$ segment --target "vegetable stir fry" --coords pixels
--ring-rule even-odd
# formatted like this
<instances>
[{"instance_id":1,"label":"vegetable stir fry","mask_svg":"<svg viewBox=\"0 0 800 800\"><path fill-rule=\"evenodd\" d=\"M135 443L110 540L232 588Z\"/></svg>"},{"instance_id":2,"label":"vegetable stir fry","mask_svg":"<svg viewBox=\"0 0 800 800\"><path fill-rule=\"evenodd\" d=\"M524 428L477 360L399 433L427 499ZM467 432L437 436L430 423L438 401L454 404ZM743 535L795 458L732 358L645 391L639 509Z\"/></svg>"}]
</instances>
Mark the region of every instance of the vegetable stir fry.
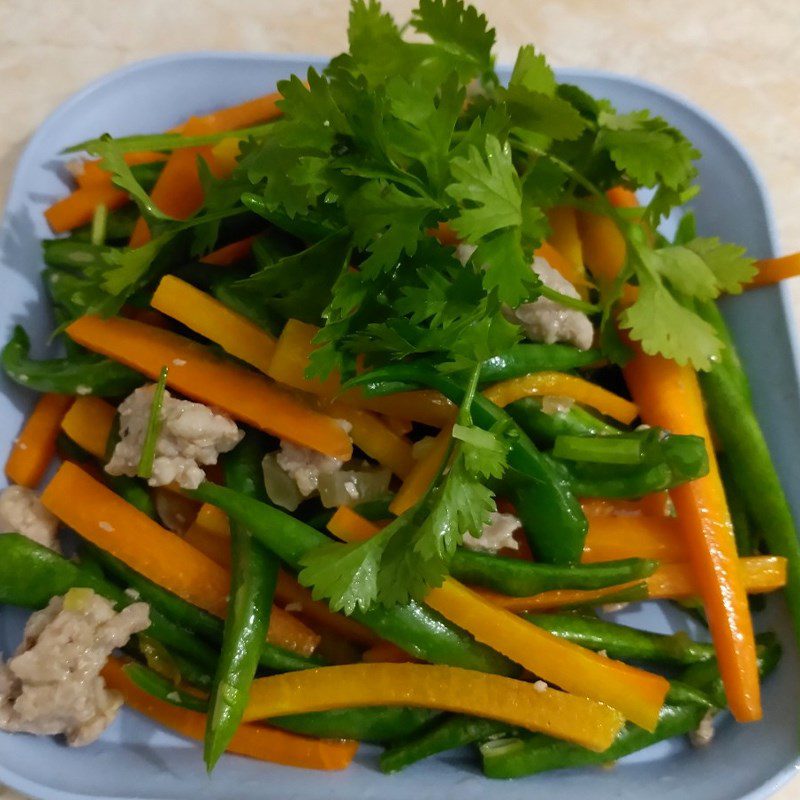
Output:
<instances>
[{"instance_id":1,"label":"vegetable stir fry","mask_svg":"<svg viewBox=\"0 0 800 800\"><path fill-rule=\"evenodd\" d=\"M607 763L669 737L709 742L715 716L727 710L741 724L761 719L760 685L776 667L782 649L773 634L753 634L761 594L783 590L800 634L800 552L792 517L751 405L748 384L715 299L798 273L799 257L756 262L736 245L697 235L690 211L699 154L679 130L645 110L625 114L558 78L532 45L521 48L507 85L494 72L494 34L485 17L459 0L424 0L401 27L373 0L352 0L348 48L322 71L286 77L272 94L177 123L169 132L78 142L69 165L77 187L45 212L55 237L43 242L45 283L64 355L43 362L30 358L28 334L19 326L1 353L6 375L41 396L11 449L0 512L0 602L35 609L19 651L0 667L0 728L63 735L76 746L98 738L122 702L173 730L202 741L209 771L226 751L291 766L342 770L363 742L381 744L380 769L392 773L437 753L472 743L488 778ZM669 634L639 630L607 616L625 604L670 601L685 612L686 629ZM60 524L78 535L77 559L62 557L55 534ZM683 216L673 240L660 233L661 221L678 208ZM53 689L64 673L74 684L68 693Z\"/></svg>"}]
</instances>

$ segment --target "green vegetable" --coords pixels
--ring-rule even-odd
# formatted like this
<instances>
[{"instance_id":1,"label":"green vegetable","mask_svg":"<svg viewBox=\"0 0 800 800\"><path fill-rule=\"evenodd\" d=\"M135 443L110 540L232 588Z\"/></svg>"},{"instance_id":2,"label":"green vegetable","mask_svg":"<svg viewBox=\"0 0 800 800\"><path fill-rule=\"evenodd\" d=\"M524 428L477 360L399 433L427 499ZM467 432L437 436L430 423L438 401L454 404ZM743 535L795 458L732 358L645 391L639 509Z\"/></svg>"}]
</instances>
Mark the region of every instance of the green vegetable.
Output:
<instances>
[{"instance_id":1,"label":"green vegetable","mask_svg":"<svg viewBox=\"0 0 800 800\"><path fill-rule=\"evenodd\" d=\"M800 546L792 513L769 453L768 447L753 409L747 378L740 364L721 314L713 304L705 304L700 308L704 316L727 344L720 359L709 372L701 375L701 387L707 404L710 420L728 459L732 483L743 500L748 513L763 537L770 553L787 558L787 584L784 590L794 625L796 637L800 640Z\"/></svg>"},{"instance_id":2,"label":"green vegetable","mask_svg":"<svg viewBox=\"0 0 800 800\"><path fill-rule=\"evenodd\" d=\"M149 479L152 473L157 444L163 422L162 413L168 373L168 366L163 366L159 378L155 385L144 439L142 446L137 472L139 478Z\"/></svg>"},{"instance_id":3,"label":"green vegetable","mask_svg":"<svg viewBox=\"0 0 800 800\"><path fill-rule=\"evenodd\" d=\"M506 406L505 410L538 447L549 450L556 438L563 435L580 436L602 435L607 436L621 434L621 430L605 422L589 411L576 404L564 409L547 412L542 410L543 401L538 398L529 397L520 399Z\"/></svg>"},{"instance_id":4,"label":"green vegetable","mask_svg":"<svg viewBox=\"0 0 800 800\"><path fill-rule=\"evenodd\" d=\"M610 658L637 661L651 661L668 664L686 665L714 659L714 645L694 641L684 632L667 635L648 632L595 618L573 614L524 614L525 618L534 624L560 637L595 651L605 651Z\"/></svg>"},{"instance_id":5,"label":"green vegetable","mask_svg":"<svg viewBox=\"0 0 800 800\"><path fill-rule=\"evenodd\" d=\"M230 521L231 551L231 601L225 622L220 655L209 701L204 750L205 763L210 772L232 739L242 719L252 681L255 676L263 643L266 637L279 566L277 558L255 541L248 530L235 520ZM261 437L250 434L225 458L223 465L226 483L229 488L257 499L264 499L264 488L261 476L261 463L264 447Z\"/></svg>"},{"instance_id":6,"label":"green vegetable","mask_svg":"<svg viewBox=\"0 0 800 800\"><path fill-rule=\"evenodd\" d=\"M580 350L571 345L559 344L523 343L515 345L504 353L490 357L481 364L480 383L485 384L498 382L540 371L553 370L563 372L591 365L602 358L598 350Z\"/></svg>"},{"instance_id":7,"label":"green vegetable","mask_svg":"<svg viewBox=\"0 0 800 800\"><path fill-rule=\"evenodd\" d=\"M168 679L149 668L134 662L130 662L123 667L126 676L137 686L149 694L161 700L181 707L200 712L205 712L209 702L204 698L192 694L181 689Z\"/></svg>"},{"instance_id":8,"label":"green vegetable","mask_svg":"<svg viewBox=\"0 0 800 800\"><path fill-rule=\"evenodd\" d=\"M178 624L211 643L217 645L222 641L223 631L223 622L205 611L185 601L135 572L118 560L103 551L88 545L84 545L87 549L117 581L136 590L145 601ZM283 672L320 666L325 663L314 657L306 658L264 641L261 650L259 665L262 669L272 672Z\"/></svg>"},{"instance_id":9,"label":"green vegetable","mask_svg":"<svg viewBox=\"0 0 800 800\"><path fill-rule=\"evenodd\" d=\"M9 533L0 536L0 604L14 605L36 609L45 607L53 596L62 595L72 588L81 587L90 588L111 601L119 608L126 607L136 600L106 580L95 570L78 565L71 561L17 533ZM157 609L151 607L148 634L159 641L186 654L204 665L213 667L217 657L212 650L187 630L163 616Z\"/></svg>"},{"instance_id":10,"label":"green vegetable","mask_svg":"<svg viewBox=\"0 0 800 800\"><path fill-rule=\"evenodd\" d=\"M652 574L658 566L658 562L635 558L592 564L564 565L552 565L458 549L450 564L450 574L462 582L486 587L510 596L528 596L551 590L566 589L589 590L603 588L645 578Z\"/></svg>"},{"instance_id":11,"label":"green vegetable","mask_svg":"<svg viewBox=\"0 0 800 800\"><path fill-rule=\"evenodd\" d=\"M104 204L100 204L95 210L91 225L90 242L95 245L101 246L105 243L106 235L106 228L108 213L108 207Z\"/></svg>"},{"instance_id":12,"label":"green vegetable","mask_svg":"<svg viewBox=\"0 0 800 800\"><path fill-rule=\"evenodd\" d=\"M587 522L571 485L570 477L558 469L550 458L539 451L520 427L501 409L482 396L475 395L471 404L471 411L476 425L486 431L502 431L509 448L507 457L508 467L503 476L503 483L516 509L537 560L552 563L579 563L587 529ZM398 364L365 373L350 381L350 385L361 386L367 394L381 394L397 390L399 385L409 389L423 387L436 388L452 401L463 403L467 394L454 380L424 365L414 364ZM559 531L558 537L551 535L553 530Z\"/></svg>"},{"instance_id":13,"label":"green vegetable","mask_svg":"<svg viewBox=\"0 0 800 800\"><path fill-rule=\"evenodd\" d=\"M504 674L515 673L516 669L509 661L486 647L477 643L469 636L423 605L413 601L388 608L376 604L365 612L354 611L353 617L415 657L433 662ZM291 568L297 569L304 554L325 542L327 537L304 523L277 509L207 481L196 490L186 493L196 499L216 505L232 518L245 525L262 544L270 549Z\"/></svg>"},{"instance_id":14,"label":"green vegetable","mask_svg":"<svg viewBox=\"0 0 800 800\"><path fill-rule=\"evenodd\" d=\"M754 555L758 552L759 539L751 524L744 499L737 489L733 476L733 470L726 455L718 452L717 456L719 468L725 491L725 495L733 526L739 557ZM754 601L758 596L753 596L749 600Z\"/></svg>"},{"instance_id":15,"label":"green vegetable","mask_svg":"<svg viewBox=\"0 0 800 800\"><path fill-rule=\"evenodd\" d=\"M458 716L449 716L434 727L407 741L401 742L385 750L380 756L380 770L385 773L397 772L418 761L442 752L466 745L478 741L485 741L496 735L511 735L514 731L508 725L489 719Z\"/></svg>"},{"instance_id":16,"label":"green vegetable","mask_svg":"<svg viewBox=\"0 0 800 800\"><path fill-rule=\"evenodd\" d=\"M0 361L8 377L21 385L38 392L51 392L67 394L92 394L105 397L125 396L144 382L141 375L118 363L99 356L87 354L73 355L68 358L58 359L36 360L29 358L30 341L24 329L16 325L10 339L0 354Z\"/></svg>"},{"instance_id":17,"label":"green vegetable","mask_svg":"<svg viewBox=\"0 0 800 800\"><path fill-rule=\"evenodd\" d=\"M574 461L583 461L600 464L638 465L644 462L646 457L643 451L643 445L640 437L620 435L610 436L582 436L560 435L555 440L552 455L556 458Z\"/></svg>"}]
</instances>

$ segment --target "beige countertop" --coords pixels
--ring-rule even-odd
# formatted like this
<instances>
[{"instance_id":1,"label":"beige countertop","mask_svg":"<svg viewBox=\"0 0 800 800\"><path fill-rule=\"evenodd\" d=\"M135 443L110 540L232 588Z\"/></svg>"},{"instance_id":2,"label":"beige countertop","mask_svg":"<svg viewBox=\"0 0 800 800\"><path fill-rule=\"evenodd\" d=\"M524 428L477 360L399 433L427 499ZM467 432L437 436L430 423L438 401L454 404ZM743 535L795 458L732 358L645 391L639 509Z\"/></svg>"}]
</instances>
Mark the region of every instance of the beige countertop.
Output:
<instances>
[{"instance_id":1,"label":"beige countertop","mask_svg":"<svg viewBox=\"0 0 800 800\"><path fill-rule=\"evenodd\" d=\"M714 115L747 147L765 178L771 194L783 250L800 250L800 149L797 145L800 117L800 1L781 0L595 0L478 0L477 5L486 10L498 33L498 58L501 64L512 60L519 45L532 41L557 65L601 68L645 78L682 93ZM348 0L117 0L110 4L89 0L0 0L0 90L5 111L0 133L0 203L4 195L16 161L28 137L57 104L90 81L127 63L169 52L208 50L287 52L333 54L344 48ZM404 19L415 2L411 0L385 0L384 6ZM800 797L800 777L776 796L776 800ZM794 287L795 304L800 303L800 291ZM11 797L0 790L0 800Z\"/></svg>"}]
</instances>

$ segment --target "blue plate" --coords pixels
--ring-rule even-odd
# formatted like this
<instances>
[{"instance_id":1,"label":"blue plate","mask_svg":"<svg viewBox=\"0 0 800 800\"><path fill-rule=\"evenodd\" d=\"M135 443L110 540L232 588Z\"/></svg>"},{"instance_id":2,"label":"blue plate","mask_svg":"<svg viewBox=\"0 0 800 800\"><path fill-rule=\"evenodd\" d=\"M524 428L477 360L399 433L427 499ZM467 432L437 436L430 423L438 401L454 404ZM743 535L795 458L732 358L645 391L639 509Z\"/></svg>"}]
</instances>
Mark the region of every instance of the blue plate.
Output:
<instances>
[{"instance_id":1,"label":"blue plate","mask_svg":"<svg viewBox=\"0 0 800 800\"><path fill-rule=\"evenodd\" d=\"M52 739L0 734L0 782L41 799L70 800L85 798L220 800L268 795L286 800L324 797L435 800L458 795L461 800L483 800L487 796L512 800L555 794L562 800L636 798L646 792L649 800L724 800L766 797L793 774L797 764L798 668L783 602L773 599L758 626L778 629L787 647L780 668L765 686L765 720L745 727L722 718L713 746L696 751L679 742L668 742L626 759L611 770L566 771L512 782L486 782L468 751L445 754L390 778L376 772L377 748L363 746L352 768L340 774L293 770L233 756L224 757L211 778L206 775L197 744L168 733L126 709L98 743L83 749L69 749ZM66 146L106 131L116 135L165 130L191 114L207 112L272 90L278 79L305 69L312 59L230 54L178 55L137 64L96 82L60 107L33 136L20 161L10 193L0 240L1 295L0 338L5 341L13 323L23 322L40 346L53 326L42 297L39 275L42 265L38 240L50 235L41 214L46 205L66 193L69 181L60 152ZM694 204L701 232L744 244L755 257L774 256L777 245L764 187L747 155L710 117L681 98L639 81L591 71L565 70L559 76L612 101L623 110L648 107L682 129L704 154L699 174L704 191ZM800 394L795 326L786 289L766 288L726 302L725 308L754 387L756 407L797 517L800 508ZM32 400L31 394L6 381L0 401L0 458L2 462ZM669 630L676 621L666 610L647 604L623 613L625 620L658 630ZM5 607L0 613L0 648L8 654L18 642L25 615Z\"/></svg>"}]
</instances>

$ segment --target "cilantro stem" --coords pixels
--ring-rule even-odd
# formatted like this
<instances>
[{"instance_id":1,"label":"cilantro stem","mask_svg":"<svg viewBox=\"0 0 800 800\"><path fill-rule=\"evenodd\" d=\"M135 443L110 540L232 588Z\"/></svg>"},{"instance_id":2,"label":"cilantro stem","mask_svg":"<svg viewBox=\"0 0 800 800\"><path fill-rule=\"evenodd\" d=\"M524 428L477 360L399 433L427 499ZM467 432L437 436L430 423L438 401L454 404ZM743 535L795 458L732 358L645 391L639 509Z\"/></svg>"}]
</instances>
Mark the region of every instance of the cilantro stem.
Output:
<instances>
[{"instance_id":1,"label":"cilantro stem","mask_svg":"<svg viewBox=\"0 0 800 800\"><path fill-rule=\"evenodd\" d=\"M100 246L105 243L108 214L108 207L104 204L99 204L95 210L92 220L90 236L90 240L93 245Z\"/></svg>"},{"instance_id":2,"label":"cilantro stem","mask_svg":"<svg viewBox=\"0 0 800 800\"><path fill-rule=\"evenodd\" d=\"M168 370L168 366L163 366L158 381L155 386L148 422L137 471L137 476L148 480L152 474L157 442L162 425L161 413L163 406Z\"/></svg>"},{"instance_id":3,"label":"cilantro stem","mask_svg":"<svg viewBox=\"0 0 800 800\"><path fill-rule=\"evenodd\" d=\"M602 310L600 306L570 296L559 292L543 284L538 289L543 297L558 303L563 306L580 311L587 314L593 314L598 313Z\"/></svg>"}]
</instances>

